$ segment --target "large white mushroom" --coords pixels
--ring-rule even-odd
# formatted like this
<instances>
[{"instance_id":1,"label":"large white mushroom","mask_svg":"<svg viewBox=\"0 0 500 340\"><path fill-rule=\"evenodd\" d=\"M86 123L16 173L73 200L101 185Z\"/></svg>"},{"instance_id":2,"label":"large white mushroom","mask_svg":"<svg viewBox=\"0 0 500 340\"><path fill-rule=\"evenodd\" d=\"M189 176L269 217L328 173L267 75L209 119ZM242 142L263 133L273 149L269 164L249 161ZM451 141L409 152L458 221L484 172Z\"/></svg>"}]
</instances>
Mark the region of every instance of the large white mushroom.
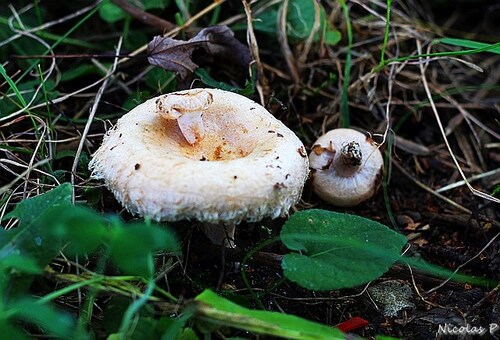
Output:
<instances>
[{"instance_id":1,"label":"large white mushroom","mask_svg":"<svg viewBox=\"0 0 500 340\"><path fill-rule=\"evenodd\" d=\"M212 223L222 223L228 227L227 234L231 238L234 233L234 225L242 221L258 221L265 217L275 218L287 215L291 206L299 200L308 172L308 158L302 143L293 132L261 106L248 98L231 92L213 89L193 89L168 94L146 101L119 119L115 127L108 132L89 165L93 178L101 179L130 213L151 217L155 221L195 220ZM218 231L220 236L212 236L217 244L225 234L223 229Z\"/></svg>"},{"instance_id":2,"label":"large white mushroom","mask_svg":"<svg viewBox=\"0 0 500 340\"><path fill-rule=\"evenodd\" d=\"M383 165L383 159L380 151L370 138L358 131L352 129L340 128L329 131L320 137L314 144L309 156L312 173L312 186L317 195L328 203L338 206L345 207L354 206L372 197L377 190L381 182L381 172Z\"/></svg>"}]
</instances>

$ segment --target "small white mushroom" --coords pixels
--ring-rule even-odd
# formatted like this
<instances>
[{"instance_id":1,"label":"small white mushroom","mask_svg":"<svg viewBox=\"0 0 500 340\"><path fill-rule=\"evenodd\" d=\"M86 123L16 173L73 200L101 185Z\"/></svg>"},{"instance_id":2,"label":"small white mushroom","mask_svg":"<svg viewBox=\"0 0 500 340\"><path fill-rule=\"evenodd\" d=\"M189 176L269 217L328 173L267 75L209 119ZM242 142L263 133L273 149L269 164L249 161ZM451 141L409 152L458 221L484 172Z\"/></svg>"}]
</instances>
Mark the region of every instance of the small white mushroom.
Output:
<instances>
[{"instance_id":1,"label":"small white mushroom","mask_svg":"<svg viewBox=\"0 0 500 340\"><path fill-rule=\"evenodd\" d=\"M333 205L344 207L354 206L372 197L379 187L381 180L381 172L383 165L383 159L379 150L370 138L355 130L351 129L340 128L328 132L316 141L309 156L312 173L312 183L313 189L320 198Z\"/></svg>"},{"instance_id":2,"label":"small white mushroom","mask_svg":"<svg viewBox=\"0 0 500 340\"><path fill-rule=\"evenodd\" d=\"M215 243L222 243L220 238L234 234L234 225L242 221L258 221L265 217L275 218L287 215L291 205L298 201L309 172L308 159L303 144L293 132L261 106L250 99L234 93L215 89L194 89L169 94L148 100L120 118L115 127L108 132L89 165L93 178L102 179L116 197L131 213L150 217L157 221L197 220L203 222L226 225L227 229L214 232Z\"/></svg>"}]
</instances>

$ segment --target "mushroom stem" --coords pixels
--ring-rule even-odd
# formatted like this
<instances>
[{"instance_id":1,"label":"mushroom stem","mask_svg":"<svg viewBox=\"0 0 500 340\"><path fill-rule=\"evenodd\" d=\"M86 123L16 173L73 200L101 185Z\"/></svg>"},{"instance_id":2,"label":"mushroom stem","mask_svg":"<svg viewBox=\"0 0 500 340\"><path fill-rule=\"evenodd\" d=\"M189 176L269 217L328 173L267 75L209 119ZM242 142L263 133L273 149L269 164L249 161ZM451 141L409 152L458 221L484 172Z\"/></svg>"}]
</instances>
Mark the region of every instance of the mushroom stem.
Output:
<instances>
[{"instance_id":1,"label":"mushroom stem","mask_svg":"<svg viewBox=\"0 0 500 340\"><path fill-rule=\"evenodd\" d=\"M236 246L234 242L235 227L234 223L230 224L216 223L218 224L202 223L200 226L200 228L210 240L213 244L218 245L223 245L228 248L235 248Z\"/></svg>"},{"instance_id":2,"label":"mushroom stem","mask_svg":"<svg viewBox=\"0 0 500 340\"><path fill-rule=\"evenodd\" d=\"M355 141L351 141L342 145L340 152L340 158L343 164L350 167L356 167L356 168L360 166L362 162L362 153L361 148L359 143Z\"/></svg>"}]
</instances>

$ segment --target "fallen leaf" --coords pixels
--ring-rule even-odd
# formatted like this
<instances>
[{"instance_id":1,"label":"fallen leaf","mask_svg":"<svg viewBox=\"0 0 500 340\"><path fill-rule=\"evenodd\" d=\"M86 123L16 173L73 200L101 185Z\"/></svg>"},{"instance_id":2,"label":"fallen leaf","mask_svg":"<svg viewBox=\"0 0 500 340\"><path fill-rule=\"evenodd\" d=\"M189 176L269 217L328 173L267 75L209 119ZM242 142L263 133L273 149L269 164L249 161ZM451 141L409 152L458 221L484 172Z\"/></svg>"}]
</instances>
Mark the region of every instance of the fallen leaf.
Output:
<instances>
[{"instance_id":1,"label":"fallen leaf","mask_svg":"<svg viewBox=\"0 0 500 340\"><path fill-rule=\"evenodd\" d=\"M173 39L168 37L156 36L153 39L148 45L148 60L150 64L161 67L167 70L178 72L181 78L183 79L199 67L192 59L193 52L196 50L201 50L209 56L219 56L228 58L246 68L252 59L248 47L236 39L232 30L228 26L220 25L206 28L202 30L195 36L187 41Z\"/></svg>"}]
</instances>

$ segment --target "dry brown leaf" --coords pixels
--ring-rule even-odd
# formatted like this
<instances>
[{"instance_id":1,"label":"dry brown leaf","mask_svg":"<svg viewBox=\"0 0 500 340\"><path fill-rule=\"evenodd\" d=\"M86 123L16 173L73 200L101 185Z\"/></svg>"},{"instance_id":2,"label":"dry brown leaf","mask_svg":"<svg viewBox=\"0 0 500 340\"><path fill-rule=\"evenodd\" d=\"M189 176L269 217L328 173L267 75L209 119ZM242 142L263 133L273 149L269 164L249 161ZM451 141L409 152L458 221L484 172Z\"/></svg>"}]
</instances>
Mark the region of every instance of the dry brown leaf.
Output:
<instances>
[{"instance_id":1,"label":"dry brown leaf","mask_svg":"<svg viewBox=\"0 0 500 340\"><path fill-rule=\"evenodd\" d=\"M173 39L168 37L156 36L153 39L148 45L148 60L150 64L161 67L167 70L178 72L183 79L199 67L192 59L193 51L200 50L210 56L220 56L231 60L245 67L249 65L251 58L248 47L236 39L232 30L228 26L220 25L206 28L202 30L194 37L186 41Z\"/></svg>"}]
</instances>

